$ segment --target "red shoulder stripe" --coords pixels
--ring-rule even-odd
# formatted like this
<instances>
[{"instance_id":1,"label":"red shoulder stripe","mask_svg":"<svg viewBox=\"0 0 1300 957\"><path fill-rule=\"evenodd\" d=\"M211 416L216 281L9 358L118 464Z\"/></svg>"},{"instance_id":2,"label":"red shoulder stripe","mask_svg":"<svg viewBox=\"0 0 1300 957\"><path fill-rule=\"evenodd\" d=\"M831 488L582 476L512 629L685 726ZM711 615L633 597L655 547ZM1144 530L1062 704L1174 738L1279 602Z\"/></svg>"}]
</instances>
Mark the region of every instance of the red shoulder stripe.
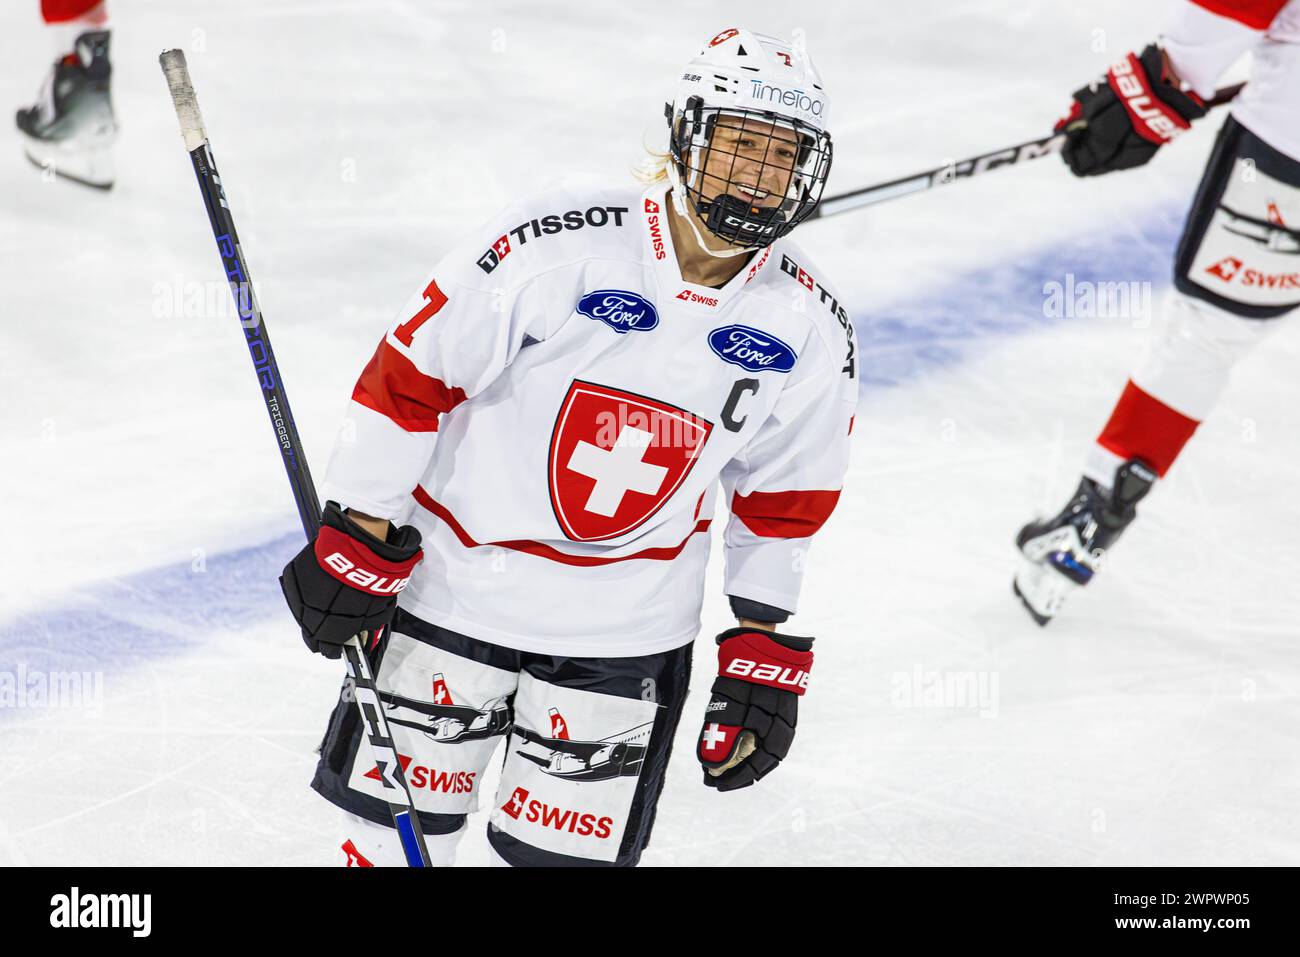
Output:
<instances>
[{"instance_id":1,"label":"red shoulder stripe","mask_svg":"<svg viewBox=\"0 0 1300 957\"><path fill-rule=\"evenodd\" d=\"M437 432L439 415L450 411L466 399L464 391L457 387L449 387L439 379L421 373L409 358L384 340L379 346L361 375L352 395L353 400L387 417L408 432Z\"/></svg>"}]
</instances>

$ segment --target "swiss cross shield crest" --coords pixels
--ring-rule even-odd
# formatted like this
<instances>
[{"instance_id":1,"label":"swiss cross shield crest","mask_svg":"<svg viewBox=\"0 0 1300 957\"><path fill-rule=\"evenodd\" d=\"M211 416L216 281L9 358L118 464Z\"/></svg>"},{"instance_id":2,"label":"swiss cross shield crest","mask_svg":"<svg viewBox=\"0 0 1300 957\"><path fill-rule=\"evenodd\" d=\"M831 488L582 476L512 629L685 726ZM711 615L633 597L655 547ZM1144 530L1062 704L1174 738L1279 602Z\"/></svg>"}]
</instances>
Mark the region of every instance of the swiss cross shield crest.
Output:
<instances>
[{"instance_id":1,"label":"swiss cross shield crest","mask_svg":"<svg viewBox=\"0 0 1300 957\"><path fill-rule=\"evenodd\" d=\"M711 431L712 423L660 400L577 379L570 386L556 418L549 450L548 481L553 510L566 537L575 541L599 541L624 535L654 515L681 485L693 467Z\"/></svg>"}]
</instances>

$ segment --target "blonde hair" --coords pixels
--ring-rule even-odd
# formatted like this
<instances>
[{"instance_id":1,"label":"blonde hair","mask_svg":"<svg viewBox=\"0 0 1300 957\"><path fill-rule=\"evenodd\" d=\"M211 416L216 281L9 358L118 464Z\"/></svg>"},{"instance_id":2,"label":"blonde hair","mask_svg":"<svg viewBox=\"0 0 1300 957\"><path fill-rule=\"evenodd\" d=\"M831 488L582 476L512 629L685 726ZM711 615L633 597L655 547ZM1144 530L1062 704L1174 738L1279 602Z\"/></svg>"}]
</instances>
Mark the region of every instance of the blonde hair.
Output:
<instances>
[{"instance_id":1,"label":"blonde hair","mask_svg":"<svg viewBox=\"0 0 1300 957\"><path fill-rule=\"evenodd\" d=\"M632 170L632 174L635 179L647 186L666 181L668 177L668 168L672 156L666 151L658 149L651 145L643 138L642 146L645 154L637 167Z\"/></svg>"},{"instance_id":2,"label":"blonde hair","mask_svg":"<svg viewBox=\"0 0 1300 957\"><path fill-rule=\"evenodd\" d=\"M632 175L638 181L648 186L660 182L666 181L668 177L667 168L671 159L668 153L646 148L646 154L637 166L632 169Z\"/></svg>"}]
</instances>

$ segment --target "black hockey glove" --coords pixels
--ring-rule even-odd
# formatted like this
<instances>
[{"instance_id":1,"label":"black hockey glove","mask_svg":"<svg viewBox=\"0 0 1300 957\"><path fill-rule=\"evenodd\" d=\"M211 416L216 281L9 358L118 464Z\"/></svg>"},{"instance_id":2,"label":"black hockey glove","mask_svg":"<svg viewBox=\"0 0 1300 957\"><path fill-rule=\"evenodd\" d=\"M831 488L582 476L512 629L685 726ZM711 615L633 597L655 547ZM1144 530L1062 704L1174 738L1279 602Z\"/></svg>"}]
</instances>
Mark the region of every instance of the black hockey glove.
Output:
<instances>
[{"instance_id":1,"label":"black hockey glove","mask_svg":"<svg viewBox=\"0 0 1300 957\"><path fill-rule=\"evenodd\" d=\"M322 517L322 526L316 540L308 545L285 566L280 581L285 598L309 649L334 660L340 657L344 643L363 630L375 638L395 614L397 595L406 585L415 566L422 558L420 531L412 526L391 527L387 541L381 541L352 521L335 502L328 502Z\"/></svg>"},{"instance_id":2,"label":"black hockey glove","mask_svg":"<svg viewBox=\"0 0 1300 957\"><path fill-rule=\"evenodd\" d=\"M715 680L696 752L704 770L704 784L724 792L749 786L773 770L788 753L794 737L799 697L804 694L813 659L812 638L790 636L740 626L717 635L719 650L719 675Z\"/></svg>"},{"instance_id":3,"label":"black hockey glove","mask_svg":"<svg viewBox=\"0 0 1300 957\"><path fill-rule=\"evenodd\" d=\"M1167 77L1161 50L1152 43L1139 55L1132 53L1109 70L1105 78L1075 92L1071 113L1056 124L1056 132L1066 132L1067 139L1062 150L1062 157L1076 176L1093 176L1144 165L1153 157L1159 147L1190 127L1191 122L1205 115L1208 109L1196 94L1181 92Z\"/></svg>"}]
</instances>

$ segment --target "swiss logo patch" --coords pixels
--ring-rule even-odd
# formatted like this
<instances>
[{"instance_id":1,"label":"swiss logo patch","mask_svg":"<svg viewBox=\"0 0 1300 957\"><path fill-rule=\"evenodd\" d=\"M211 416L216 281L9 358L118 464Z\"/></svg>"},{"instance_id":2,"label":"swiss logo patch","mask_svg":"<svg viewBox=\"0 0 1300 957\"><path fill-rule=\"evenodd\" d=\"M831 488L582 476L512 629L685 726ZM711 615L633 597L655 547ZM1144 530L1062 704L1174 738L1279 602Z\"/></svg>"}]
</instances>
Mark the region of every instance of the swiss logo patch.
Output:
<instances>
[{"instance_id":1,"label":"swiss logo patch","mask_svg":"<svg viewBox=\"0 0 1300 957\"><path fill-rule=\"evenodd\" d=\"M720 764L732 753L737 737L742 729L737 726L723 725L715 722L705 724L698 743L698 756L704 762Z\"/></svg>"},{"instance_id":2,"label":"swiss logo patch","mask_svg":"<svg viewBox=\"0 0 1300 957\"><path fill-rule=\"evenodd\" d=\"M516 787L511 795L500 809L514 819L518 820L529 798L529 793L528 789L521 787Z\"/></svg>"},{"instance_id":3,"label":"swiss logo patch","mask_svg":"<svg viewBox=\"0 0 1300 957\"><path fill-rule=\"evenodd\" d=\"M1236 257L1227 257L1206 268L1207 272L1226 282L1231 282L1244 263Z\"/></svg>"},{"instance_id":4,"label":"swiss logo patch","mask_svg":"<svg viewBox=\"0 0 1300 957\"><path fill-rule=\"evenodd\" d=\"M603 385L575 380L561 405L551 438L548 466L548 483L553 510L564 534L573 541L599 541L624 535L654 515L681 485L693 467L712 429L711 423L668 403Z\"/></svg>"},{"instance_id":5,"label":"swiss logo patch","mask_svg":"<svg viewBox=\"0 0 1300 957\"><path fill-rule=\"evenodd\" d=\"M446 685L443 673L435 673L432 677L432 700L434 704L446 705L450 706L455 704L450 695Z\"/></svg>"}]
</instances>

